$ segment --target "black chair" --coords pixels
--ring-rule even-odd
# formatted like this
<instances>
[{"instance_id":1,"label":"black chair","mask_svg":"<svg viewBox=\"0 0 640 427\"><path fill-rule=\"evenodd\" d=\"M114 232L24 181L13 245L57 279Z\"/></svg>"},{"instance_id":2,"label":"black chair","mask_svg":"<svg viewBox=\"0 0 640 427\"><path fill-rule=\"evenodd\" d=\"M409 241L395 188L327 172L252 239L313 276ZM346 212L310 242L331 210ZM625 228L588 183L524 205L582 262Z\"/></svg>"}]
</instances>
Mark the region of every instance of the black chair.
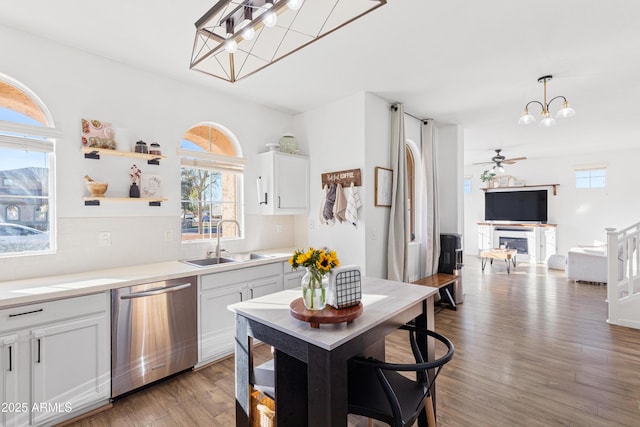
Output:
<instances>
[{"instance_id":1,"label":"black chair","mask_svg":"<svg viewBox=\"0 0 640 427\"><path fill-rule=\"evenodd\" d=\"M405 325L400 328L409 331L410 343L416 362L415 364L406 364L386 363L370 358L357 357L350 360L348 378L348 412L384 422L394 427L400 427L411 426L425 409L429 427L435 427L435 417L431 395L431 390L435 381L443 366L450 361L454 353L454 347L451 341L443 335L427 330L419 330L413 325ZM416 334L425 334L444 344L447 348L447 353L436 360L425 363L416 340ZM398 372L416 372L416 379L410 379ZM433 369L432 376L427 372Z\"/></svg>"}]
</instances>

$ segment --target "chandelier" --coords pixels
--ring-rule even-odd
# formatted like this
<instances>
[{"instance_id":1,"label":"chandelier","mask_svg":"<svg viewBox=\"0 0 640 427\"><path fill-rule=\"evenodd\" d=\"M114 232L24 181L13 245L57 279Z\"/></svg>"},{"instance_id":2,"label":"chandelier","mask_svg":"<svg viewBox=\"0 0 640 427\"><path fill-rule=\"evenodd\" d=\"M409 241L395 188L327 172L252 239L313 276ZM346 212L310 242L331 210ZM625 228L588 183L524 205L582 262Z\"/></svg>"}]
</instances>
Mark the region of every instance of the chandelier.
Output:
<instances>
[{"instance_id":1,"label":"chandelier","mask_svg":"<svg viewBox=\"0 0 640 427\"><path fill-rule=\"evenodd\" d=\"M231 82L244 78L272 64L385 4L387 0L220 0L195 23L196 33L191 57L190 68Z\"/></svg>"},{"instance_id":2,"label":"chandelier","mask_svg":"<svg viewBox=\"0 0 640 427\"><path fill-rule=\"evenodd\" d=\"M518 123L526 125L533 123L536 121L535 117L529 113L528 108L530 104L535 103L540 105L542 109L541 115L543 116L539 126L550 127L556 125L556 120L551 115L549 109L550 105L555 99L563 99L563 107L557 112L556 117L559 118L569 118L575 116L575 111L573 108L569 107L567 99L563 96L557 96L553 98L547 103L547 94L546 90L548 81L552 80L552 75L547 75L538 78L538 83L543 83L544 89L544 98L543 102L535 101L528 102L525 106L523 114L520 118Z\"/></svg>"}]
</instances>

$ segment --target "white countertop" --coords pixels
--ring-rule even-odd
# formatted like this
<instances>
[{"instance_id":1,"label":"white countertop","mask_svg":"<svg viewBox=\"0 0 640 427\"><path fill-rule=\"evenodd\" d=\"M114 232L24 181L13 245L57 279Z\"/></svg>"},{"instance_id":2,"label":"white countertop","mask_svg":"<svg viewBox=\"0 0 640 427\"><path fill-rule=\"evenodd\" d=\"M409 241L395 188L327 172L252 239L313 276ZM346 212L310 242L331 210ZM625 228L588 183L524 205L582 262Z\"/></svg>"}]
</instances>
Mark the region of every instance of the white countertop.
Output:
<instances>
[{"instance_id":1,"label":"white countertop","mask_svg":"<svg viewBox=\"0 0 640 427\"><path fill-rule=\"evenodd\" d=\"M0 282L0 309L14 306L85 295L104 291L116 288L197 275L216 273L288 260L295 249L290 248L255 251L254 252L271 256L267 258L235 262L206 267L197 267L178 261L171 261L81 272L70 274Z\"/></svg>"},{"instance_id":2,"label":"white countertop","mask_svg":"<svg viewBox=\"0 0 640 427\"><path fill-rule=\"evenodd\" d=\"M363 314L350 323L330 324L321 324L319 328L311 328L309 323L295 319L290 313L290 303L301 295L300 290L287 290L232 305L227 308L232 311L285 333L327 350L331 350L377 325L382 323L438 292L437 288L413 285L405 283L376 278L364 277L362 281L362 292Z\"/></svg>"}]
</instances>

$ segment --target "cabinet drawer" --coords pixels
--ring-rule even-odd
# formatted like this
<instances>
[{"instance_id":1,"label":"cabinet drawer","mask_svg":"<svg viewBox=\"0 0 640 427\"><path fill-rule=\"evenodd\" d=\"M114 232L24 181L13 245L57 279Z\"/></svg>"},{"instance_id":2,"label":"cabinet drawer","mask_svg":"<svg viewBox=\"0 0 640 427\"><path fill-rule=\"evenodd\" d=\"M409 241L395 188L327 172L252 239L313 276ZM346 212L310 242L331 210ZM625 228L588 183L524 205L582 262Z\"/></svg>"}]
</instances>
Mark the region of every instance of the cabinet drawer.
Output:
<instances>
[{"instance_id":1,"label":"cabinet drawer","mask_svg":"<svg viewBox=\"0 0 640 427\"><path fill-rule=\"evenodd\" d=\"M224 286L237 283L241 283L281 274L281 267L279 263L272 263L269 264L229 271L219 273L215 273L201 276L201 290L203 292Z\"/></svg>"},{"instance_id":2,"label":"cabinet drawer","mask_svg":"<svg viewBox=\"0 0 640 427\"><path fill-rule=\"evenodd\" d=\"M109 305L109 298L106 292L96 294L71 298L48 302L33 304L0 310L0 333L12 330L31 327L37 325L90 314L108 311Z\"/></svg>"}]
</instances>

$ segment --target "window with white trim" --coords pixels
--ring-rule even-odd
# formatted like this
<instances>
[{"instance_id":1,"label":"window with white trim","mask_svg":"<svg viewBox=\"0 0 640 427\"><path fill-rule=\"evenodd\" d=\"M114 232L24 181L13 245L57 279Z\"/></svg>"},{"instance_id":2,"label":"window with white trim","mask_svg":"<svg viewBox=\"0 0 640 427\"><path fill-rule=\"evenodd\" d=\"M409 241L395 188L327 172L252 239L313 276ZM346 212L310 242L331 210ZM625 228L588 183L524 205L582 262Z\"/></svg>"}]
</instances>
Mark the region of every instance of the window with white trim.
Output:
<instances>
[{"instance_id":1,"label":"window with white trim","mask_svg":"<svg viewBox=\"0 0 640 427\"><path fill-rule=\"evenodd\" d=\"M216 239L219 232L221 239L240 238L240 231L233 222L224 222L218 231L217 223L222 219L238 221L242 228L243 220L242 199L243 172L245 161L241 156L239 146L233 142L227 130L209 123L194 126L184 135L179 152L181 167L181 221L182 241Z\"/></svg>"},{"instance_id":2,"label":"window with white trim","mask_svg":"<svg viewBox=\"0 0 640 427\"><path fill-rule=\"evenodd\" d=\"M463 188L464 194L470 194L472 191L472 179L469 177L465 177L464 180L463 184Z\"/></svg>"},{"instance_id":3,"label":"window with white trim","mask_svg":"<svg viewBox=\"0 0 640 427\"><path fill-rule=\"evenodd\" d=\"M38 97L18 82L0 74L0 257L38 254L55 251L55 217L53 213L54 203L54 161L55 139L61 134L53 126L52 117Z\"/></svg>"},{"instance_id":4,"label":"window with white trim","mask_svg":"<svg viewBox=\"0 0 640 427\"><path fill-rule=\"evenodd\" d=\"M599 166L593 166L575 167L575 183L577 189L604 188L606 187L607 166L597 165Z\"/></svg>"}]
</instances>

